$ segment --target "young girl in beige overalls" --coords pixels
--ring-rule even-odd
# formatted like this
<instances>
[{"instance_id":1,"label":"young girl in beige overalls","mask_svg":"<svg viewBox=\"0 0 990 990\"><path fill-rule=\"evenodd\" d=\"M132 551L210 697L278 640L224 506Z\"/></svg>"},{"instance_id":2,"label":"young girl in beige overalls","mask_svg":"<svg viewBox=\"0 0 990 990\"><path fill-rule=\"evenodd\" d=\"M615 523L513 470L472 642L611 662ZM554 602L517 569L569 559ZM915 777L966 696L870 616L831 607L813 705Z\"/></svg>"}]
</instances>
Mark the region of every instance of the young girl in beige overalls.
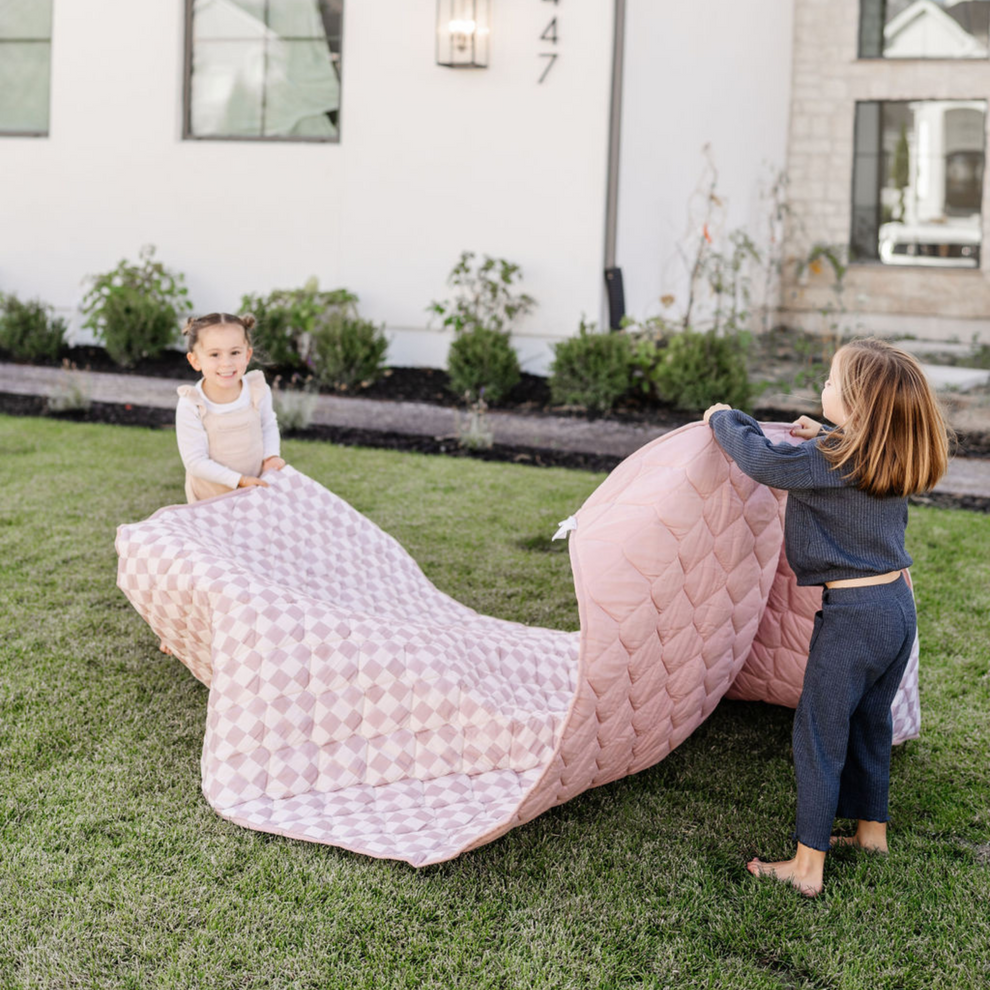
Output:
<instances>
[{"instance_id":1,"label":"young girl in beige overalls","mask_svg":"<svg viewBox=\"0 0 990 990\"><path fill-rule=\"evenodd\" d=\"M267 470L279 470L286 465L280 454L280 438L270 390L260 370L246 372L253 352L249 333L256 321L252 315L239 316L223 313L213 313L196 319L190 318L182 330L188 341L187 360L203 376L196 385L180 385L176 416L176 432L180 454L186 469L185 492L189 504L243 487L268 485L260 476ZM160 651L171 654L169 647L161 640Z\"/></svg>"},{"instance_id":2,"label":"young girl in beige overalls","mask_svg":"<svg viewBox=\"0 0 990 990\"><path fill-rule=\"evenodd\" d=\"M186 471L185 491L188 502L192 503L243 487L268 485L260 478L264 471L281 469L285 464L280 455L280 438L270 390L261 371L246 372L252 353L250 331L255 324L254 316L213 313L188 321L183 331L188 341L187 361L203 376L196 385L184 385L178 388L179 398L176 413L176 431L179 449Z\"/></svg>"}]
</instances>

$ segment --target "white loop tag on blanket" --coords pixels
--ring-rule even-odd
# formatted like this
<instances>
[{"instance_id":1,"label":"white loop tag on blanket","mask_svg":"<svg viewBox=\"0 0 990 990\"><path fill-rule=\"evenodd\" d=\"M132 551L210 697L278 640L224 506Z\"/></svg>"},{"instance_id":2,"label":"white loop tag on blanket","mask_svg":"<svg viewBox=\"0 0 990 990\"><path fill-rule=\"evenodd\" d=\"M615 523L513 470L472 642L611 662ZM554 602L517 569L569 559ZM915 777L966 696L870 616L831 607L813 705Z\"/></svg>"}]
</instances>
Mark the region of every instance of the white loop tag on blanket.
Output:
<instances>
[{"instance_id":1,"label":"white loop tag on blanket","mask_svg":"<svg viewBox=\"0 0 990 990\"><path fill-rule=\"evenodd\" d=\"M575 516L571 515L566 520L562 521L557 525L560 526L551 540L564 539L570 531L576 530L578 524Z\"/></svg>"}]
</instances>

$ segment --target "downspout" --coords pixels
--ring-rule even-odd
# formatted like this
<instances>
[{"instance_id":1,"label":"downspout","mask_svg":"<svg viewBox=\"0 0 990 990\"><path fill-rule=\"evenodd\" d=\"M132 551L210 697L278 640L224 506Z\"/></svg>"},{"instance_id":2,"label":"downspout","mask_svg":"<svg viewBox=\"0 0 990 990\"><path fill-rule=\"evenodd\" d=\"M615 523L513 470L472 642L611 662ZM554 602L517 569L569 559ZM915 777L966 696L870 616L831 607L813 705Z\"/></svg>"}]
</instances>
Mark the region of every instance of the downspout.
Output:
<instances>
[{"instance_id":1,"label":"downspout","mask_svg":"<svg viewBox=\"0 0 990 990\"><path fill-rule=\"evenodd\" d=\"M614 24L608 156L605 234L604 275L606 284L610 330L619 329L625 312L624 292L621 269L616 266L617 213L618 206L619 164L621 130L623 65L624 55L624 31L626 0L614 0Z\"/></svg>"}]
</instances>

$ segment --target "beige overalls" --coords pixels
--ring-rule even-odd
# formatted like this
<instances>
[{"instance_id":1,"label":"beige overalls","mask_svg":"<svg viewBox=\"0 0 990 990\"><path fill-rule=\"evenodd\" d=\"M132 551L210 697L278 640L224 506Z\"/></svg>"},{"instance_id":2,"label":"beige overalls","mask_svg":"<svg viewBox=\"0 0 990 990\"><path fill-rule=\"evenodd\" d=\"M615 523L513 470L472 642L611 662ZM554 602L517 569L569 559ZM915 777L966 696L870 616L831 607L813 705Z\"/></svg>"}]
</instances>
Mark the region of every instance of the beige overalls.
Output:
<instances>
[{"instance_id":1,"label":"beige overalls","mask_svg":"<svg viewBox=\"0 0 990 990\"><path fill-rule=\"evenodd\" d=\"M264 446L259 405L266 388L264 373L258 369L245 374L243 382L250 392L250 405L235 412L219 413L212 412L195 386L183 385L177 389L179 395L189 399L197 405L209 440L209 458L245 476L260 477L264 455ZM192 475L186 472L185 488L187 502L192 503L232 491L226 486Z\"/></svg>"}]
</instances>

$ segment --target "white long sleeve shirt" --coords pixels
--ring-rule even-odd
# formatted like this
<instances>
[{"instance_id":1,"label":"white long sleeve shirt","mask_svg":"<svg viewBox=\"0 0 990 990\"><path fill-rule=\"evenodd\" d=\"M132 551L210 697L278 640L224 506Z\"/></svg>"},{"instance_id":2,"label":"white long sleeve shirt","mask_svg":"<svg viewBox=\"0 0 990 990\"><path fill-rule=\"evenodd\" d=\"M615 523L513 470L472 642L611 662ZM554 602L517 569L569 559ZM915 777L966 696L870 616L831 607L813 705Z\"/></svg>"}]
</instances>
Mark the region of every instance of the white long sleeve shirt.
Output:
<instances>
[{"instance_id":1,"label":"white long sleeve shirt","mask_svg":"<svg viewBox=\"0 0 990 990\"><path fill-rule=\"evenodd\" d=\"M190 398L180 397L176 409L176 434L180 455L186 470L192 475L231 488L236 488L240 479L239 473L211 459L209 455L209 439L196 402ZM280 437L270 389L267 385L258 407L262 427L264 458L280 455ZM200 398L211 413L221 415L243 409L251 405L250 390L242 381L240 396L231 403L213 403L206 397L200 380L195 386Z\"/></svg>"}]
</instances>

